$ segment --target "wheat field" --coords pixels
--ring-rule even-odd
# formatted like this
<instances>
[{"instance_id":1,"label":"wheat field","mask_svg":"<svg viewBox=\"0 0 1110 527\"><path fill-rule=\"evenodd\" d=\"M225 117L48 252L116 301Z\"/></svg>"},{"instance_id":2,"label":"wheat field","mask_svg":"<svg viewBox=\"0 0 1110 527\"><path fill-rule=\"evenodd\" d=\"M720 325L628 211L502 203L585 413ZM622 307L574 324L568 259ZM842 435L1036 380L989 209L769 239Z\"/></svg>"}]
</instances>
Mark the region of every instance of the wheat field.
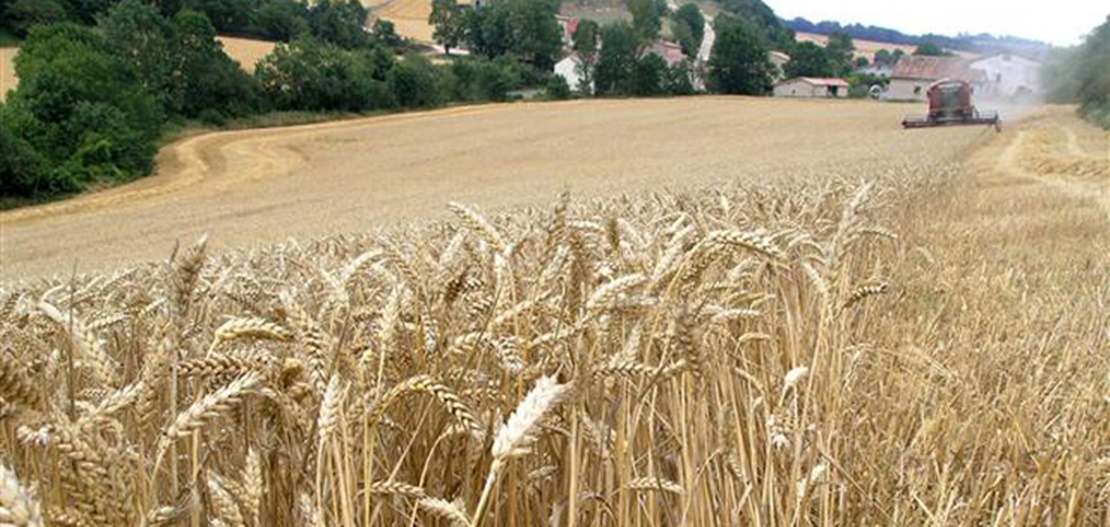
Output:
<instances>
[{"instance_id":1,"label":"wheat field","mask_svg":"<svg viewBox=\"0 0 1110 527\"><path fill-rule=\"evenodd\" d=\"M0 279L107 271L136 262L163 260L169 247L212 232L214 248L252 246L260 248L292 238L312 239L336 233L364 232L418 219L438 220L448 217L443 203L450 199L490 209L548 205L564 190L585 196L718 185L734 181L763 182L851 175L860 164L883 170L955 153L989 134L986 128L960 128L904 133L898 122L912 107L852 101L815 101L733 97L695 97L674 99L602 100L456 107L432 112L407 113L296 127L211 133L184 138L161 150L155 175L123 186L61 202L0 213L0 250L4 257Z\"/></svg>"},{"instance_id":2,"label":"wheat field","mask_svg":"<svg viewBox=\"0 0 1110 527\"><path fill-rule=\"evenodd\" d=\"M929 151L894 159L837 157L821 172L768 162L765 177L660 190L656 185L629 186L625 193L563 194L547 203L483 210L468 204L445 203L448 217L369 232L284 242L266 249L212 252L206 238L174 248L162 262L122 267L111 272L10 283L0 296L0 524L27 525L595 526L622 525L1110 525L1110 201L1110 161L1100 149L1109 136L1052 107L997 135L964 129L906 132Z\"/></svg>"},{"instance_id":3,"label":"wheat field","mask_svg":"<svg viewBox=\"0 0 1110 527\"><path fill-rule=\"evenodd\" d=\"M390 21L394 23L396 33L401 36L423 42L433 42L434 28L429 24L428 19L431 13L431 0L389 0L385 2L377 3L362 2L369 8L373 9L374 16Z\"/></svg>"}]
</instances>

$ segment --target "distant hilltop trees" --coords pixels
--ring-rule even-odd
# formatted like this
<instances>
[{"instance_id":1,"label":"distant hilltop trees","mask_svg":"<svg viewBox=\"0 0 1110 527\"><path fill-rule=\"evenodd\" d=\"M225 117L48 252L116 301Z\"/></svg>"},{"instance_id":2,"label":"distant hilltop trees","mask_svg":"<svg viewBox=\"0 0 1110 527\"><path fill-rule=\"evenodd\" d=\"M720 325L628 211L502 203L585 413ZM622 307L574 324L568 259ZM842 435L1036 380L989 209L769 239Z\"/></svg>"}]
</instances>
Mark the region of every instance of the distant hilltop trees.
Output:
<instances>
[{"instance_id":1,"label":"distant hilltop trees","mask_svg":"<svg viewBox=\"0 0 1110 527\"><path fill-rule=\"evenodd\" d=\"M929 33L924 35L908 35L897 30L870 25L864 25L856 23L844 25L834 21L812 22L804 18L798 17L791 20L782 19L782 24L793 31L829 35L839 32L846 33L855 39L867 40L915 46L928 44L942 48L985 54L1002 51L1023 52L1039 56L1049 47L1044 42L1012 36L996 36L986 33L975 35L963 34L953 37Z\"/></svg>"}]
</instances>

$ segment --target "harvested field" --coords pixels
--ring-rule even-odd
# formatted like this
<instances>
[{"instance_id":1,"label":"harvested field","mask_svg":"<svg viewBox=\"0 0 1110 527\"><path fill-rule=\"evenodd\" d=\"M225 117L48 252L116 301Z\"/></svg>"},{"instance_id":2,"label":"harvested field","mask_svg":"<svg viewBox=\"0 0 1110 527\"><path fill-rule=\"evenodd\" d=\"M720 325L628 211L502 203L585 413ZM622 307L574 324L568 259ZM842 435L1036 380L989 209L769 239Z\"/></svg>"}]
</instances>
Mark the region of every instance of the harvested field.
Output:
<instances>
[{"instance_id":1,"label":"harvested field","mask_svg":"<svg viewBox=\"0 0 1110 527\"><path fill-rule=\"evenodd\" d=\"M260 59L272 52L275 46L275 42L221 36L216 38L223 44L224 49L228 56L237 62L249 73L253 73L255 66ZM19 48L0 48L0 102L4 99L8 91L14 89L18 83L18 78L15 73L13 59Z\"/></svg>"},{"instance_id":2,"label":"harvested field","mask_svg":"<svg viewBox=\"0 0 1110 527\"><path fill-rule=\"evenodd\" d=\"M900 49L907 54L912 54L917 46L874 41L859 39L852 39L856 49L855 56L858 57L862 56L867 58L869 61L873 61L875 53L882 49L893 51L896 49ZM828 40L828 36L814 33L802 32L796 32L796 40L799 42L813 42L823 46L827 44ZM953 52L958 56L969 59L978 58L978 54L957 50Z\"/></svg>"},{"instance_id":3,"label":"harvested field","mask_svg":"<svg viewBox=\"0 0 1110 527\"><path fill-rule=\"evenodd\" d=\"M102 269L130 262L162 258L176 240L194 238L205 232L217 233L216 246L275 243L288 237L309 238L340 232L364 231L414 218L443 218L447 198L492 207L544 204L566 189L583 197L741 181L769 183L779 179L822 179L854 173L861 164L878 169L899 167L935 156L951 157L986 133L985 127L902 132L899 123L906 106L871 103L699 97L690 99L607 101L479 106L281 129L222 132L188 138L162 150L157 175L125 186L50 205L0 213L3 231L3 278L61 273Z\"/></svg>"},{"instance_id":4,"label":"harvested field","mask_svg":"<svg viewBox=\"0 0 1110 527\"><path fill-rule=\"evenodd\" d=\"M1110 518L1110 376L1110 220L1099 196L1071 183L1102 184L1109 161L1083 145L1110 136L1076 120L1069 109L1049 109L1001 134L970 128L903 131L882 124L871 105L814 103L805 122L799 106L768 101L700 99L482 108L481 120L503 127L519 119L510 137L467 123L478 111L428 114L423 121L363 121L272 136L223 137L237 155L257 149L278 164L288 143L315 168L318 186L354 192L325 148L409 152L386 166L394 179L425 173L395 205L422 219L426 201L508 202L487 197L514 193L492 169L514 161L524 206L492 212L454 203L445 222L413 222L377 233L328 235L260 250L213 253L205 240L185 244L162 262L6 287L0 297L0 508L16 526L50 522L91 525L559 525L1106 525ZM573 147L555 166L604 175L612 159L647 158L612 167L611 188L575 178L575 196L547 196L533 143ZM305 197L280 184L294 173L241 187L261 196L272 185L290 191L283 211L287 229L340 198L307 190ZM214 184L203 178L136 198L152 200ZM686 155L665 174L653 170L659 149ZM436 182L462 175L474 191L450 195ZM668 135L680 148L650 139L692 116L687 134ZM407 126L420 126L433 142L407 151ZM209 151L207 166L237 174L235 163ZM467 170L473 157L490 160L484 172ZM705 160L719 158L732 168L719 174ZM471 142L475 136L498 140L496 149ZM363 175L379 166L365 156Z\"/></svg>"},{"instance_id":5,"label":"harvested field","mask_svg":"<svg viewBox=\"0 0 1110 527\"><path fill-rule=\"evenodd\" d=\"M275 42L231 37L221 36L216 38L222 43L225 53L231 58L240 64L243 69L249 73L253 73L256 65L261 59L272 52L276 44Z\"/></svg>"},{"instance_id":6,"label":"harvested field","mask_svg":"<svg viewBox=\"0 0 1110 527\"><path fill-rule=\"evenodd\" d=\"M14 66L14 57L19 48L0 48L0 102L6 98L7 92L14 89L17 83Z\"/></svg>"},{"instance_id":7,"label":"harvested field","mask_svg":"<svg viewBox=\"0 0 1110 527\"><path fill-rule=\"evenodd\" d=\"M394 22L396 33L404 37L424 42L431 42L434 29L428 22L431 11L431 0L391 0L384 3L380 3L374 11L376 17Z\"/></svg>"}]
</instances>

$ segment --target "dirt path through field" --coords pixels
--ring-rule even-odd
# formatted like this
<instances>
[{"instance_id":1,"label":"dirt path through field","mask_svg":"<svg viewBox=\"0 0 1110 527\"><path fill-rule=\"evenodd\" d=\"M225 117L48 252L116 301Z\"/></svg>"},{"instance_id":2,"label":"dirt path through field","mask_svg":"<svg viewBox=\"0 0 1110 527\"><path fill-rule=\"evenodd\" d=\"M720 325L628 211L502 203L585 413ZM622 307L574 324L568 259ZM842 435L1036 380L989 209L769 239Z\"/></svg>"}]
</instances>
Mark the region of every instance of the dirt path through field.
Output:
<instances>
[{"instance_id":1,"label":"dirt path through field","mask_svg":"<svg viewBox=\"0 0 1110 527\"><path fill-rule=\"evenodd\" d=\"M700 97L680 99L581 101L468 107L287 128L210 133L185 139L162 149L156 175L124 186L49 205L0 213L0 279L21 279L71 271L94 271L129 263L164 258L176 242L210 232L215 248L265 246L292 237L304 239L340 232L363 232L403 221L446 218L445 203L454 200L491 208L550 203L563 189L588 197L748 180L764 182L783 177L817 178L855 174L859 167L922 163L959 151L987 132L985 128L938 129L906 133L898 125L905 106L853 101L787 101L764 98Z\"/></svg>"}]
</instances>

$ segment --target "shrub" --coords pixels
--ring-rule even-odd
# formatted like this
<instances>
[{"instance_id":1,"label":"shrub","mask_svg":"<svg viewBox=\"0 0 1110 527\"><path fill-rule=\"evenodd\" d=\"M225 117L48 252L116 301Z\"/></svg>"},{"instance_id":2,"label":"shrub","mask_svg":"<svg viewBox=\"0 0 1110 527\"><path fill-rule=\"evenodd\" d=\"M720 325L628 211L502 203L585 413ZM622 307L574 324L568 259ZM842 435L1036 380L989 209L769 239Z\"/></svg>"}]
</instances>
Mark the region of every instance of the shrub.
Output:
<instances>
[{"instance_id":1,"label":"shrub","mask_svg":"<svg viewBox=\"0 0 1110 527\"><path fill-rule=\"evenodd\" d=\"M547 98L553 100L564 100L572 98L572 91L565 78L560 75L553 75L548 81L545 88L545 93Z\"/></svg>"}]
</instances>

